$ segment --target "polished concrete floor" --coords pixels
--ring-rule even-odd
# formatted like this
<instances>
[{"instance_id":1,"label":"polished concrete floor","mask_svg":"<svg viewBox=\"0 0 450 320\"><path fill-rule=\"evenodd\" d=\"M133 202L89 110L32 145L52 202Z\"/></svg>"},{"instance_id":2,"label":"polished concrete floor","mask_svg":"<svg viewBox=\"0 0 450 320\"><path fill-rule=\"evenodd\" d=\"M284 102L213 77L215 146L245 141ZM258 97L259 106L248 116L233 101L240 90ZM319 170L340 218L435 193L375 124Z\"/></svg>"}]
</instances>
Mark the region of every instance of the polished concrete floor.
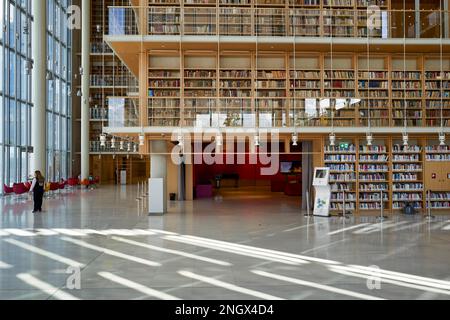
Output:
<instances>
[{"instance_id":1,"label":"polished concrete floor","mask_svg":"<svg viewBox=\"0 0 450 320\"><path fill-rule=\"evenodd\" d=\"M375 217L333 218L307 218L299 211L299 199L262 192L230 191L212 199L170 204L170 213L164 216L147 216L141 202L136 201L136 186L122 187L103 187L94 191L77 190L54 196L46 200L43 214L32 214L30 199L0 198L0 299L259 299L450 299L450 216L439 216L430 222L420 217L394 216L380 223Z\"/></svg>"}]
</instances>

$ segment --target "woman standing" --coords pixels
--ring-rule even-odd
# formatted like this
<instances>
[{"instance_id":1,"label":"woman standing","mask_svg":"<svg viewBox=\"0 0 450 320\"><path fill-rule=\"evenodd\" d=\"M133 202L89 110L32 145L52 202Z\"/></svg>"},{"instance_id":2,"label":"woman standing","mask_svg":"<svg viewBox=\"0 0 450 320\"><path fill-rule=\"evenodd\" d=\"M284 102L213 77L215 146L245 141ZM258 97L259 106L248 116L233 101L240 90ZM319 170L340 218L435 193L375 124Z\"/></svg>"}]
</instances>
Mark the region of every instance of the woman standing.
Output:
<instances>
[{"instance_id":1,"label":"woman standing","mask_svg":"<svg viewBox=\"0 0 450 320\"><path fill-rule=\"evenodd\" d=\"M34 208L33 213L40 212L42 212L42 206L44 193L45 179L41 173L40 171L35 171L35 176L32 182L32 185L29 192L33 192Z\"/></svg>"}]
</instances>

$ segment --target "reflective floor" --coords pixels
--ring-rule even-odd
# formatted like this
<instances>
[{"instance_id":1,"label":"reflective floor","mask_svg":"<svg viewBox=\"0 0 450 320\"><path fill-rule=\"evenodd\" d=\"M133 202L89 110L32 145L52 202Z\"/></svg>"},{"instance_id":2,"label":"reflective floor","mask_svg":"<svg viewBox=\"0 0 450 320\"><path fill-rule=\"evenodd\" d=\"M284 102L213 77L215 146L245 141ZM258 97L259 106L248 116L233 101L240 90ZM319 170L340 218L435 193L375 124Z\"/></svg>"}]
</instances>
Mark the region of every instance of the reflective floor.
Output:
<instances>
[{"instance_id":1,"label":"reflective floor","mask_svg":"<svg viewBox=\"0 0 450 320\"><path fill-rule=\"evenodd\" d=\"M164 216L147 216L141 202L136 201L136 187L105 187L92 191L76 190L45 199L44 212L36 215L31 213L32 205L30 199L0 198L0 299L450 299L450 216L438 216L431 222L420 217L394 216L380 223L375 217L337 218L307 218L299 211L299 199L269 193L231 192L215 198L170 205L170 213Z\"/></svg>"}]
</instances>

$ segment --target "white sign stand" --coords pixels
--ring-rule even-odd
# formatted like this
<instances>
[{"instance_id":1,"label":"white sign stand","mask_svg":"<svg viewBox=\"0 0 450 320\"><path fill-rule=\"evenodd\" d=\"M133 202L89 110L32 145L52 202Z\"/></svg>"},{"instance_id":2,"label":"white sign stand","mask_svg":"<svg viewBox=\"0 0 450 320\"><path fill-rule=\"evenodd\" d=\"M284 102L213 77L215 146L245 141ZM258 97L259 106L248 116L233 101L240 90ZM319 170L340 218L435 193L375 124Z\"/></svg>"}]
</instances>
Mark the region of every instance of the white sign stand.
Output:
<instances>
[{"instance_id":1,"label":"white sign stand","mask_svg":"<svg viewBox=\"0 0 450 320\"><path fill-rule=\"evenodd\" d=\"M330 217L331 188L329 184L329 180L330 172L329 168L323 167L319 168L315 168L314 176L313 185L315 189L314 216Z\"/></svg>"}]
</instances>

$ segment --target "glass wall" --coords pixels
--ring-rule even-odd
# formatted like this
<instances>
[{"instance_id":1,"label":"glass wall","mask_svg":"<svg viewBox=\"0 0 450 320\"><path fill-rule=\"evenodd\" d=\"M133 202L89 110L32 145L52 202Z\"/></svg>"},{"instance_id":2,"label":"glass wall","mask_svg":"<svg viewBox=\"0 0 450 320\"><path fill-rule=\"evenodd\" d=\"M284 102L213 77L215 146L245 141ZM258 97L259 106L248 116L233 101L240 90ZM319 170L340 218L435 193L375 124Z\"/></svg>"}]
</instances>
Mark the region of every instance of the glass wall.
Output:
<instances>
[{"instance_id":1,"label":"glass wall","mask_svg":"<svg viewBox=\"0 0 450 320\"><path fill-rule=\"evenodd\" d=\"M63 178L65 179L69 176L71 161L70 149L71 113L71 100L69 92L71 85L71 35L70 31L67 27L67 14L66 10L71 1L67 0L47 0L47 53L48 57L47 98L47 179L54 181L58 181Z\"/></svg>"},{"instance_id":2,"label":"glass wall","mask_svg":"<svg viewBox=\"0 0 450 320\"><path fill-rule=\"evenodd\" d=\"M1 125L0 136L0 183L10 184L27 179L30 157L31 138L30 134L31 122L31 71L26 70L31 60L31 0L14 1L10 0L0 0L0 24L1 28L0 33L0 96L0 121Z\"/></svg>"},{"instance_id":3,"label":"glass wall","mask_svg":"<svg viewBox=\"0 0 450 320\"><path fill-rule=\"evenodd\" d=\"M12 185L13 183L26 181L29 175L31 154L31 130L32 100L31 91L32 55L31 50L32 0L0 0L0 134L0 178L1 192L3 192L3 184ZM71 62L70 58L71 46L71 32L66 26L67 20L66 9L71 1L67 0L47 0L47 28L48 70L51 74L47 83L47 141L48 161L47 168L49 181L68 177L71 161L69 140L71 136L71 108L68 90L70 86Z\"/></svg>"}]
</instances>

